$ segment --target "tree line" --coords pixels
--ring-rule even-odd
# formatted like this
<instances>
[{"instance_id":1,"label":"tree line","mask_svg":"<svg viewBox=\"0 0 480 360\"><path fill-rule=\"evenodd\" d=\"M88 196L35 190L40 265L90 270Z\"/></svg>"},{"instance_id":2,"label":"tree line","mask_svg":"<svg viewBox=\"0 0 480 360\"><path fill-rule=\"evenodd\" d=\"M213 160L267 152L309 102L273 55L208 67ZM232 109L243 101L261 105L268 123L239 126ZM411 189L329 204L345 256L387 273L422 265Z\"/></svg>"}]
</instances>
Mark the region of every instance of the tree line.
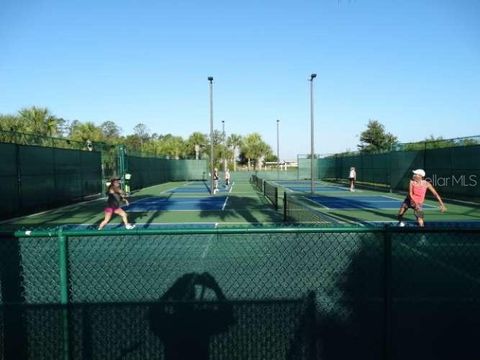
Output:
<instances>
[{"instance_id":1,"label":"tree line","mask_svg":"<svg viewBox=\"0 0 480 360\"><path fill-rule=\"evenodd\" d=\"M163 157L173 159L206 159L210 157L211 141L213 143L215 166L222 167L224 162L235 171L237 163L242 164L255 168L260 161L277 161L277 157L273 153L271 148L258 133L253 133L243 136L236 134L231 134L227 136L219 130L214 130L212 139L206 134L195 131L186 139L169 133L165 134L152 133L145 124L139 123L133 129L133 134L123 135L122 130L114 121L106 121L98 125L90 121L83 122L79 120L68 121L51 113L47 108L33 106L28 108L23 108L14 115L0 115L0 131L14 133L33 134L37 137L57 138L83 144L92 149L98 144L119 145L125 145L129 154Z\"/></svg>"},{"instance_id":2,"label":"tree line","mask_svg":"<svg viewBox=\"0 0 480 360\"><path fill-rule=\"evenodd\" d=\"M106 121L98 125L89 121L84 122L77 120L69 121L54 115L46 108L33 106L28 108L23 108L14 115L0 115L0 131L16 133L36 134L34 136L65 139L83 144L94 144L125 145L129 153L178 159L208 159L210 155L210 145L213 141L215 166L224 168L223 161L235 171L236 163L256 168L261 161L275 162L279 160L270 147L257 132L243 136L236 134L231 134L227 137L224 133L218 130L214 130L212 139L206 134L199 132L194 132L186 139L169 133L165 134L151 133L147 126L141 123L137 124L133 129L133 134L122 135L122 130L114 121ZM385 127L377 120L369 120L364 131L360 135L360 142L357 146L359 153L377 153L395 150L418 150L463 145L471 145L480 143L478 138L447 139L431 136L419 142L406 144L400 144L396 136L386 131ZM344 154L353 154L353 151L347 150Z\"/></svg>"}]
</instances>

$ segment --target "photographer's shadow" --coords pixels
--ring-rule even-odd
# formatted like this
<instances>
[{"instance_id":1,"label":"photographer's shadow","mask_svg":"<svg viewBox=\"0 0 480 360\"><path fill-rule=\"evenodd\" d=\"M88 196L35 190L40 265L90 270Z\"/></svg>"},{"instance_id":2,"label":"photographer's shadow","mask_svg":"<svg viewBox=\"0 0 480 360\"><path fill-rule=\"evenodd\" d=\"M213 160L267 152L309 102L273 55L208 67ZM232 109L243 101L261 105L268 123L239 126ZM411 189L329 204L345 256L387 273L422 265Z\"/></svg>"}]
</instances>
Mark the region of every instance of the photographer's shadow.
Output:
<instances>
[{"instance_id":1,"label":"photographer's shadow","mask_svg":"<svg viewBox=\"0 0 480 360\"><path fill-rule=\"evenodd\" d=\"M226 332L234 324L233 305L227 301L222 291L213 277L207 273L188 273L178 279L155 304L151 305L148 314L148 319L150 330L163 341L166 360L190 360L194 359L205 360L209 359L209 348L210 338L214 335Z\"/></svg>"}]
</instances>

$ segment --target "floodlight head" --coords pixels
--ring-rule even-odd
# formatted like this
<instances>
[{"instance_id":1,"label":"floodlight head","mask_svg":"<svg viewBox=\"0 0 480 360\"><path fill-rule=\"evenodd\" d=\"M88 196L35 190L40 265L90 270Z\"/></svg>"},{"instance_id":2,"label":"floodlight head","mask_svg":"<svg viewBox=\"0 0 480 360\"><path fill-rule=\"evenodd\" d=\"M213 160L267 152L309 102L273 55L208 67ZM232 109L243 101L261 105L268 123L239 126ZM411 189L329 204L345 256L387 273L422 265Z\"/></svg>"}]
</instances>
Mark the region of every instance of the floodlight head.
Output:
<instances>
[{"instance_id":1,"label":"floodlight head","mask_svg":"<svg viewBox=\"0 0 480 360\"><path fill-rule=\"evenodd\" d=\"M209 76L211 77L208 77L208 81L212 82L213 81L213 77Z\"/></svg>"},{"instance_id":2,"label":"floodlight head","mask_svg":"<svg viewBox=\"0 0 480 360\"><path fill-rule=\"evenodd\" d=\"M311 79L309 80L314 80L312 79L316 78L317 74L313 73L312 75L311 73Z\"/></svg>"}]
</instances>

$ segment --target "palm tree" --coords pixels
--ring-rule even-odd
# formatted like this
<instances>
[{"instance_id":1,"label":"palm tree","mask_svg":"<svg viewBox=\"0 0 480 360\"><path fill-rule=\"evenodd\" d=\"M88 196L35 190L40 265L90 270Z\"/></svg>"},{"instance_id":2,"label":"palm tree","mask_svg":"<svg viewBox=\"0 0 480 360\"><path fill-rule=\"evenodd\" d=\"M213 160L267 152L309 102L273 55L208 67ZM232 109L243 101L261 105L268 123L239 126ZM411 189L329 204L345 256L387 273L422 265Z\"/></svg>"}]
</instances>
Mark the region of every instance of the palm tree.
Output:
<instances>
[{"instance_id":1,"label":"palm tree","mask_svg":"<svg viewBox=\"0 0 480 360\"><path fill-rule=\"evenodd\" d=\"M234 169L232 170L236 171L236 158L238 150L239 150L243 143L242 137L240 135L236 134L232 134L228 137L227 142L227 147L231 149L231 157Z\"/></svg>"},{"instance_id":2,"label":"palm tree","mask_svg":"<svg viewBox=\"0 0 480 360\"><path fill-rule=\"evenodd\" d=\"M250 170L251 161L252 159L256 160L255 162L254 169L256 170L258 164L261 159L266 157L273 152L269 145L265 143L262 139L260 134L256 133L252 133L245 137L243 142L242 151L245 157L248 161L248 170Z\"/></svg>"},{"instance_id":3,"label":"palm tree","mask_svg":"<svg viewBox=\"0 0 480 360\"><path fill-rule=\"evenodd\" d=\"M208 141L207 139L207 135L203 134L199 132L193 132L189 137L186 143L187 156L188 155L195 155L195 159L197 160L201 158L201 154L202 150L206 147Z\"/></svg>"},{"instance_id":4,"label":"palm tree","mask_svg":"<svg viewBox=\"0 0 480 360\"><path fill-rule=\"evenodd\" d=\"M25 122L27 127L26 130L30 133L34 133L39 136L46 136L53 137L58 135L59 131L58 127L59 123L58 119L50 113L50 111L46 108L34 107L20 109L19 113L20 119Z\"/></svg>"},{"instance_id":5,"label":"palm tree","mask_svg":"<svg viewBox=\"0 0 480 360\"><path fill-rule=\"evenodd\" d=\"M72 140L80 142L87 146L87 142L103 142L104 140L103 134L101 128L96 126L93 122L88 122L82 123L78 121L74 121L72 124L70 136Z\"/></svg>"},{"instance_id":6,"label":"palm tree","mask_svg":"<svg viewBox=\"0 0 480 360\"><path fill-rule=\"evenodd\" d=\"M179 136L174 136L170 134L166 134L161 141L161 150L162 154L166 155L174 159L179 159L185 155L185 151L186 147L183 138Z\"/></svg>"}]
</instances>

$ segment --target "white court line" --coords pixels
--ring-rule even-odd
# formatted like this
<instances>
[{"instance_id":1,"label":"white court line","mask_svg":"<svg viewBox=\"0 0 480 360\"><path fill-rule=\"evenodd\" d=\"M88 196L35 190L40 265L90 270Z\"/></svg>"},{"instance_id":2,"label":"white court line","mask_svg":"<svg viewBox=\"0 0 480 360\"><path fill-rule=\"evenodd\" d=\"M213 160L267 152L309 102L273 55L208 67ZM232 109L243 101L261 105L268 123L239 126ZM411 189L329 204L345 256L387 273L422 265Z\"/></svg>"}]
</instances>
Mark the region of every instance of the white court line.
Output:
<instances>
[{"instance_id":1,"label":"white court line","mask_svg":"<svg viewBox=\"0 0 480 360\"><path fill-rule=\"evenodd\" d=\"M225 199L224 203L221 210L224 211L228 201L229 197L229 196L228 194ZM235 183L233 181L228 192L229 195L232 192L233 187Z\"/></svg>"}]
</instances>

